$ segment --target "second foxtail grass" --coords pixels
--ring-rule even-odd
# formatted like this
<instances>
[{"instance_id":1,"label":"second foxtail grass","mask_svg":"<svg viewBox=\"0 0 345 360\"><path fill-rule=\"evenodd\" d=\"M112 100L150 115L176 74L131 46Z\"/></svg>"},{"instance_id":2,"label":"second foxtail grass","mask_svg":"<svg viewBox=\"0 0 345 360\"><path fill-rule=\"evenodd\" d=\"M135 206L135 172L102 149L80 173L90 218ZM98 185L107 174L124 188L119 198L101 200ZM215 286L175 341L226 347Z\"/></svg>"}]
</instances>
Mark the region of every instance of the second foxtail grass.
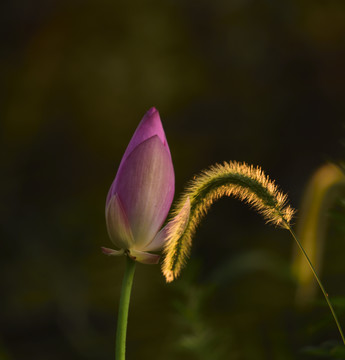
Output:
<instances>
[{"instance_id":1,"label":"second foxtail grass","mask_svg":"<svg viewBox=\"0 0 345 360\"><path fill-rule=\"evenodd\" d=\"M266 222L288 230L292 235L310 267L313 274L321 289L333 316L344 344L345 340L342 329L326 292L307 254L292 229L290 223L295 211L287 203L287 196L280 191L275 183L258 167L250 166L245 163L231 162L221 164L217 164L204 171L198 176L194 177L173 209L172 218L168 224L168 238L164 250L165 259L162 266L162 270L167 282L171 282L179 276L189 256L193 237L200 222L215 201L225 196L232 196L247 203L264 217Z\"/></svg>"}]
</instances>

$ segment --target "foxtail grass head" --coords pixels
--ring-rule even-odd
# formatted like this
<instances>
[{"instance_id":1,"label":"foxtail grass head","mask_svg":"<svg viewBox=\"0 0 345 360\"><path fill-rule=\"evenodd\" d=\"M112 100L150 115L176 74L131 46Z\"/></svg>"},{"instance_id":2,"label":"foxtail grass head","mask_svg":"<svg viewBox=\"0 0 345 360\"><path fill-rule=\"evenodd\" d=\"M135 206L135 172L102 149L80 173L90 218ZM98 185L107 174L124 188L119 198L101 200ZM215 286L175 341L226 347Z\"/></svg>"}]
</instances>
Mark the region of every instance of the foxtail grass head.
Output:
<instances>
[{"instance_id":1,"label":"foxtail grass head","mask_svg":"<svg viewBox=\"0 0 345 360\"><path fill-rule=\"evenodd\" d=\"M224 196L232 196L247 203L261 214L267 222L283 228L288 228L290 222L294 213L293 209L287 205L287 196L279 191L274 182L270 180L259 167L248 166L246 163L230 162L222 165L217 164L204 171L192 180L172 211L172 220L167 224L168 234L164 249L165 258L162 266L162 270L167 282L173 281L180 273L189 255L193 236L199 223L214 202Z\"/></svg>"}]
</instances>

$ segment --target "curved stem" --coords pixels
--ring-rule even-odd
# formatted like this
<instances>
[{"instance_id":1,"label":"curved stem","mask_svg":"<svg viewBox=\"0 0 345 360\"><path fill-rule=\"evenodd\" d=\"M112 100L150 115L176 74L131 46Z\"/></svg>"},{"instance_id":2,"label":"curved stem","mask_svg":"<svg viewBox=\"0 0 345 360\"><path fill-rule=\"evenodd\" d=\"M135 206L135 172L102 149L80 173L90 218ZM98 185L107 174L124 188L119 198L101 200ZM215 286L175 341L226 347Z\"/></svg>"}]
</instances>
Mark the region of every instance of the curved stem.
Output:
<instances>
[{"instance_id":1,"label":"curved stem","mask_svg":"<svg viewBox=\"0 0 345 360\"><path fill-rule=\"evenodd\" d=\"M340 324L330 301L328 295L323 286L321 281L316 273L316 272L307 254L302 245L299 241L296 235L289 225L287 224L286 223L287 228L295 240L299 248L303 254L308 263L309 266L315 278L318 283L321 290L326 300L332 314L337 326L339 332L341 336L342 340L345 346L345 338Z\"/></svg>"},{"instance_id":2,"label":"curved stem","mask_svg":"<svg viewBox=\"0 0 345 360\"><path fill-rule=\"evenodd\" d=\"M122 284L121 294L119 307L117 326L116 341L115 360L125 360L126 340L128 313L131 292L136 263L127 256L124 276Z\"/></svg>"}]
</instances>

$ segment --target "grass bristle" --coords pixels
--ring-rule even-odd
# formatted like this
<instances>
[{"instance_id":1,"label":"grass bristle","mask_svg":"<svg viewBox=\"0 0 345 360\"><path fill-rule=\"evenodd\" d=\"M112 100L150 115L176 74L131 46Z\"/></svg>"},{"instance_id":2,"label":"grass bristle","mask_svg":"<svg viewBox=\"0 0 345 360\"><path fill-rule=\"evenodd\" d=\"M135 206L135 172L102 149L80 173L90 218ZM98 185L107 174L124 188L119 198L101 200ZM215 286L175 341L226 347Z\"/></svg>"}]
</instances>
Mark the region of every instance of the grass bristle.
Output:
<instances>
[{"instance_id":1,"label":"grass bristle","mask_svg":"<svg viewBox=\"0 0 345 360\"><path fill-rule=\"evenodd\" d=\"M192 180L176 205L172 213L173 218L169 224L168 240L164 249L165 258L162 266L162 270L167 282L173 281L180 273L186 262L189 255L193 236L197 227L201 220L206 214L211 205L217 200L224 196L233 196L247 203L261 214L263 215L267 222L283 228L287 228L293 216L294 211L291 207L287 205L287 196L279 191L274 182L258 167L249 166L245 163L231 162L230 163L216 164L203 172ZM181 216L186 213L187 203L190 208L189 217Z\"/></svg>"}]
</instances>

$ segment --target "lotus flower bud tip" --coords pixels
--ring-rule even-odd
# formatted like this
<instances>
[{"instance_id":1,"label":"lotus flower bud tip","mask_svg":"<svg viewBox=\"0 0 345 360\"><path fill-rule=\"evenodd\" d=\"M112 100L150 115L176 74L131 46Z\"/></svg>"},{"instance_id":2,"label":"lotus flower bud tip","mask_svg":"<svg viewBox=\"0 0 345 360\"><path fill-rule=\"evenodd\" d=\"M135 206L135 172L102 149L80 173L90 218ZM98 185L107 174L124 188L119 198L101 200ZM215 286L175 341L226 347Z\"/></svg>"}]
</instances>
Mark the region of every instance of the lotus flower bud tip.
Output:
<instances>
[{"instance_id":1,"label":"lotus flower bud tip","mask_svg":"<svg viewBox=\"0 0 345 360\"><path fill-rule=\"evenodd\" d=\"M174 170L170 152L158 111L153 106L144 116L127 147L120 164L115 178L108 192L105 211L107 228L110 239L119 250L114 250L106 248L102 248L103 253L110 255L128 254L132 259L144 263L158 263L159 255L146 252L160 250L166 240L165 232L161 227L169 212L174 195Z\"/></svg>"}]
</instances>

